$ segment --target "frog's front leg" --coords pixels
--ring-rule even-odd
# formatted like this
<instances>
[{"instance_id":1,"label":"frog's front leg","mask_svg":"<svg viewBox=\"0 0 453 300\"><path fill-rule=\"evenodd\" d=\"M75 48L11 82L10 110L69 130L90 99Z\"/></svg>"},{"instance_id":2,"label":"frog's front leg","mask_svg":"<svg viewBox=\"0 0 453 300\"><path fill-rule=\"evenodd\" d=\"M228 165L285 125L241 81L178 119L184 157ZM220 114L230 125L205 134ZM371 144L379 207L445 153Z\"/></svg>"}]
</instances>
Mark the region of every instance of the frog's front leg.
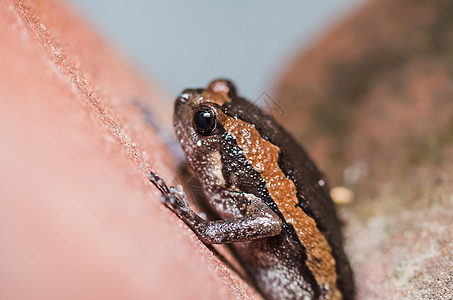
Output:
<instances>
[{"instance_id":1,"label":"frog's front leg","mask_svg":"<svg viewBox=\"0 0 453 300\"><path fill-rule=\"evenodd\" d=\"M165 183L159 176L151 172L148 176L151 182L162 192L163 198L163 202L173 210L197 235L204 243L211 244L216 244L246 241L277 235L281 232L283 225L282 220L266 205L263 202L256 200L247 205L245 215L241 217L225 220L207 221L200 217L191 209L186 200L183 192L173 187L168 188ZM237 195L239 198L244 196Z\"/></svg>"}]
</instances>

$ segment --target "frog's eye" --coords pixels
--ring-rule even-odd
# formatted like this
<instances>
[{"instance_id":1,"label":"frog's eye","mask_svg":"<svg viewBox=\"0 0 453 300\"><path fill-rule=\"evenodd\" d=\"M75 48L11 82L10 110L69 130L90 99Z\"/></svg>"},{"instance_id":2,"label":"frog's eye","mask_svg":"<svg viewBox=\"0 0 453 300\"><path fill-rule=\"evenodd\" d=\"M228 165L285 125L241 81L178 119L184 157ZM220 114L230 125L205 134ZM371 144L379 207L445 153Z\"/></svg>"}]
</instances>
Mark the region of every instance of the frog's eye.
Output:
<instances>
[{"instance_id":1,"label":"frog's eye","mask_svg":"<svg viewBox=\"0 0 453 300\"><path fill-rule=\"evenodd\" d=\"M205 135L209 135L210 134L214 131L216 124L216 116L213 110L209 107L204 105L200 105L195 111L193 117L193 123L195 130L201 134Z\"/></svg>"}]
</instances>

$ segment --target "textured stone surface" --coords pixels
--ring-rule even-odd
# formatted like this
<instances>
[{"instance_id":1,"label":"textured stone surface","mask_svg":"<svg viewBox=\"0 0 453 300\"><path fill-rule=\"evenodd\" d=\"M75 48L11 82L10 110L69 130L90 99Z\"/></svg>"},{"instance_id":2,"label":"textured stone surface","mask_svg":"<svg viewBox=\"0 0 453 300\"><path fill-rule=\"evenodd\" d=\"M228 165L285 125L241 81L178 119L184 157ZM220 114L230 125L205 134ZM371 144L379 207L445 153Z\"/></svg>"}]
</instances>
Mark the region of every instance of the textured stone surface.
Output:
<instances>
[{"instance_id":1,"label":"textured stone surface","mask_svg":"<svg viewBox=\"0 0 453 300\"><path fill-rule=\"evenodd\" d=\"M453 3L449 1L421 1L400 0L396 1L373 1L332 31L307 52L301 54L285 73L276 96L285 112L282 123L308 148L329 178L331 185L345 184L355 192L356 200L353 205L341 209L348 252L354 267L359 299L453 299L453 289L453 155Z\"/></svg>"},{"instance_id":2,"label":"textured stone surface","mask_svg":"<svg viewBox=\"0 0 453 300\"><path fill-rule=\"evenodd\" d=\"M137 100L153 108L155 115L168 117L160 122L168 125L172 109L164 104L157 90L144 83L130 67L69 8L55 0L36 1L3 1L0 10L0 286L0 299L243 299L256 295L238 276L223 265L176 216L161 204L157 190L147 181L146 172L152 169L171 181L175 173L175 163L157 134L145 121L142 111L134 104Z\"/></svg>"}]
</instances>

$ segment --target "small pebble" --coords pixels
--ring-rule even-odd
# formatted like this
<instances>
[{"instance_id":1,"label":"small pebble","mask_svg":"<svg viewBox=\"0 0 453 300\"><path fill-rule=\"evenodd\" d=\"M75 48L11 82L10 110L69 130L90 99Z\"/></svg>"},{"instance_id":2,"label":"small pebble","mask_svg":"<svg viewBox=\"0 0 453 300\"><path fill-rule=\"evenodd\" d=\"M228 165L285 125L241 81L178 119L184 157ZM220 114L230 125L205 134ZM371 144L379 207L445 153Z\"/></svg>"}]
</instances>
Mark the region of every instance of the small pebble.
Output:
<instances>
[{"instance_id":1,"label":"small pebble","mask_svg":"<svg viewBox=\"0 0 453 300\"><path fill-rule=\"evenodd\" d=\"M341 186L333 187L330 191L330 196L335 204L340 205L344 205L351 204L354 200L354 192L351 190L345 187Z\"/></svg>"}]
</instances>

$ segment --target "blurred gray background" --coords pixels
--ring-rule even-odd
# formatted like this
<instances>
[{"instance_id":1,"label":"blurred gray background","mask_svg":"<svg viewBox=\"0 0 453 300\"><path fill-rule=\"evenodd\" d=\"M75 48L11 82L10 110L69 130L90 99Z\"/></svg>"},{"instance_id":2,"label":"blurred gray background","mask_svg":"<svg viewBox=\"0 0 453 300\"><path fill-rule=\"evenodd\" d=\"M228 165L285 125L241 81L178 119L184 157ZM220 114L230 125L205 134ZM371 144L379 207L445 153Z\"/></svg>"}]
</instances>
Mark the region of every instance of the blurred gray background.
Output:
<instances>
[{"instance_id":1,"label":"blurred gray background","mask_svg":"<svg viewBox=\"0 0 453 300\"><path fill-rule=\"evenodd\" d=\"M227 77L236 83L241 94L250 99L255 99L263 92L272 93L278 77L299 51L308 47L337 23L368 0L279 1L263 0L237 1L209 1L205 0L183 1L159 1L147 0L121 1L99 0L67 0L80 10L94 25L125 53L147 74L157 81L168 93L175 94L187 87L203 87L211 80L218 77Z\"/></svg>"}]
</instances>

